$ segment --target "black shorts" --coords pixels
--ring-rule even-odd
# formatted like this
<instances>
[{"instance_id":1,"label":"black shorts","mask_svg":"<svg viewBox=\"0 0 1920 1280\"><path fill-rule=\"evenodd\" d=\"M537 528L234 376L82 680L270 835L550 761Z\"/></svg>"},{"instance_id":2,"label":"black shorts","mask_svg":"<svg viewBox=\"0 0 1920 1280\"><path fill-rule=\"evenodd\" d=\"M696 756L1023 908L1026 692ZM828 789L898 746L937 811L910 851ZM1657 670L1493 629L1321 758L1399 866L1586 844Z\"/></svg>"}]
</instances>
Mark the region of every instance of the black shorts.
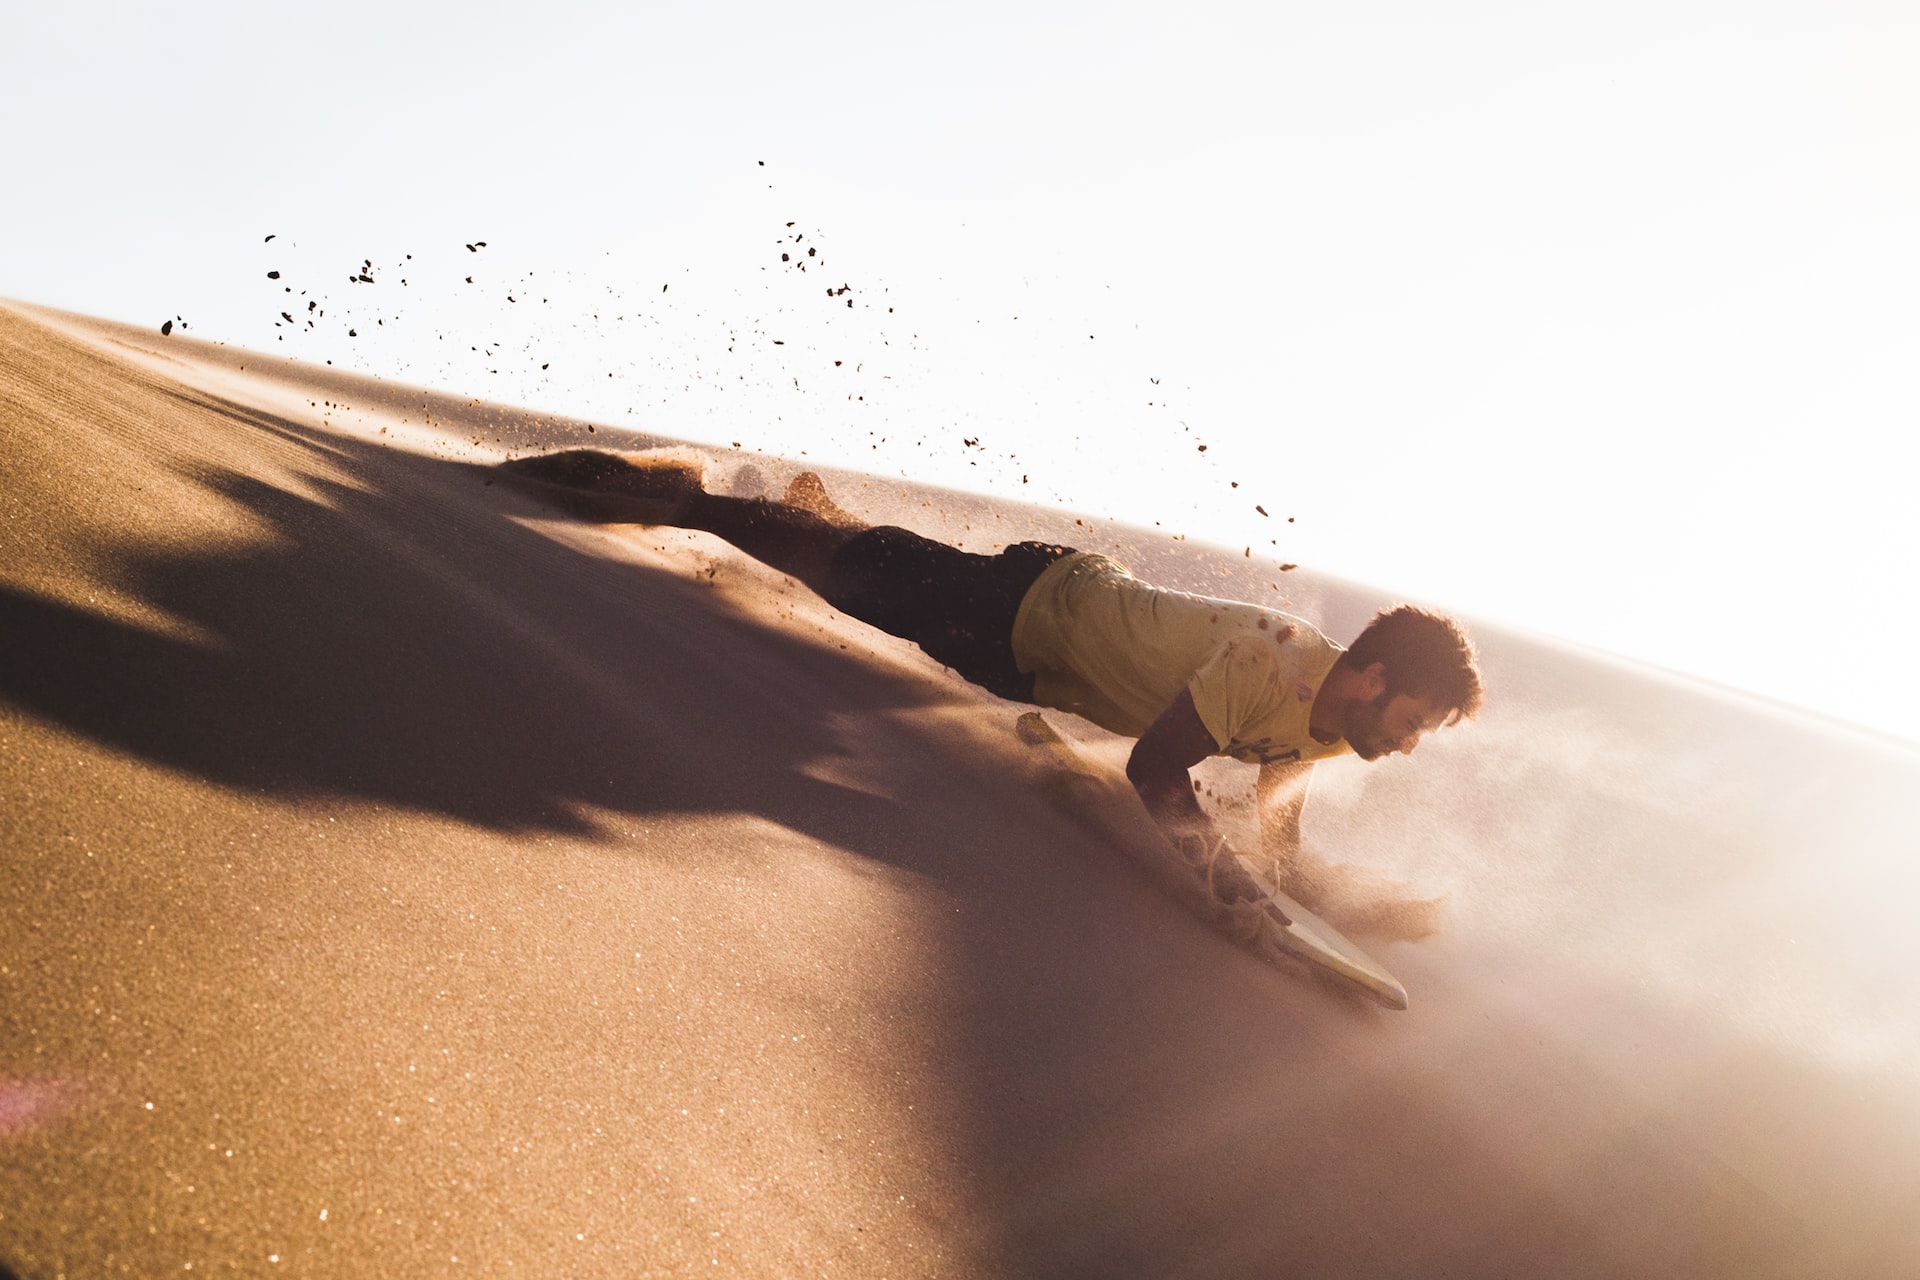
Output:
<instances>
[{"instance_id":1,"label":"black shorts","mask_svg":"<svg viewBox=\"0 0 1920 1280\"><path fill-rule=\"evenodd\" d=\"M971 682L1009 700L1032 701L1033 677L1019 673L1012 654L1012 628L1021 602L1044 568L1075 551L1068 547L1032 542L1013 544L996 555L970 554L896 526L877 526L857 534L833 556L824 597L838 609L888 633L909 640Z\"/></svg>"}]
</instances>

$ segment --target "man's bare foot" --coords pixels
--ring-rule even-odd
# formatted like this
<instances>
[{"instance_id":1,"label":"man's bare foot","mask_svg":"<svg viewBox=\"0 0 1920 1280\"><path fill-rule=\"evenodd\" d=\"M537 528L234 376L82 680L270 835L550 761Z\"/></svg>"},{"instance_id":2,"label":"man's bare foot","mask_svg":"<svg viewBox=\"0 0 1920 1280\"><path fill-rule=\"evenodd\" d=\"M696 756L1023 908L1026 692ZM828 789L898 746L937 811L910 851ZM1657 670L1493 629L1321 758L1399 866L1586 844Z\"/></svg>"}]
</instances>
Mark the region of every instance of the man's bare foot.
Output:
<instances>
[{"instance_id":1,"label":"man's bare foot","mask_svg":"<svg viewBox=\"0 0 1920 1280\"><path fill-rule=\"evenodd\" d=\"M813 471L805 471L796 476L789 485L782 500L784 504L807 511L834 525L845 528L865 528L867 523L841 508L830 497L820 476Z\"/></svg>"},{"instance_id":2,"label":"man's bare foot","mask_svg":"<svg viewBox=\"0 0 1920 1280\"><path fill-rule=\"evenodd\" d=\"M584 519L612 523L677 524L683 518L694 494L702 491L704 463L678 454L622 456L596 450L572 450L512 460L499 464L499 472L516 487Z\"/></svg>"}]
</instances>

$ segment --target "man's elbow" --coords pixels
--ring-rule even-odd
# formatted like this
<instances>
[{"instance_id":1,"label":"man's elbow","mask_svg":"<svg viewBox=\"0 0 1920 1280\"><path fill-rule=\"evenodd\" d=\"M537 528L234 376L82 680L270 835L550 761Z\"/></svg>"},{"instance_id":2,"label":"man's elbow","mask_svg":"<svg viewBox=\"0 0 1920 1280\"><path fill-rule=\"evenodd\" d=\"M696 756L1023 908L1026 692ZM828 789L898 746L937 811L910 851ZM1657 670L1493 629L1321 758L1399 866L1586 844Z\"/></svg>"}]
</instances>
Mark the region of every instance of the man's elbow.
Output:
<instances>
[{"instance_id":1,"label":"man's elbow","mask_svg":"<svg viewBox=\"0 0 1920 1280\"><path fill-rule=\"evenodd\" d=\"M1125 769L1125 775L1134 788L1144 796L1153 790L1164 789L1167 773L1164 763L1156 761L1137 746L1128 757Z\"/></svg>"},{"instance_id":2,"label":"man's elbow","mask_svg":"<svg viewBox=\"0 0 1920 1280\"><path fill-rule=\"evenodd\" d=\"M1156 812L1186 791L1190 785L1190 779L1186 769L1169 766L1165 761L1157 761L1136 751L1129 757L1126 768L1126 778L1150 809Z\"/></svg>"}]
</instances>

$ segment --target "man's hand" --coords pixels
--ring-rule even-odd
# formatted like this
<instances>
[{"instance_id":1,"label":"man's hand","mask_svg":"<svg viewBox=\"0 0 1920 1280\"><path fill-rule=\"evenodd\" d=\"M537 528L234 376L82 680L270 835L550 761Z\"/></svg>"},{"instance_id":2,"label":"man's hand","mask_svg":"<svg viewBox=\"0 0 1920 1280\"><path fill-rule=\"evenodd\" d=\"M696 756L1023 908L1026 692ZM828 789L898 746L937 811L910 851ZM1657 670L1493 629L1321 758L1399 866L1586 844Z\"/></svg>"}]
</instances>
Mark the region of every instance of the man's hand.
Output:
<instances>
[{"instance_id":1,"label":"man's hand","mask_svg":"<svg viewBox=\"0 0 1920 1280\"><path fill-rule=\"evenodd\" d=\"M1211 897L1231 914L1243 914L1250 910L1268 915L1283 926L1291 923L1291 918L1273 902L1266 891L1246 868L1230 845L1212 832L1188 831L1169 835L1183 862L1203 880Z\"/></svg>"},{"instance_id":2,"label":"man's hand","mask_svg":"<svg viewBox=\"0 0 1920 1280\"><path fill-rule=\"evenodd\" d=\"M1202 877L1212 898L1231 914L1266 913L1283 925L1291 922L1270 900L1217 831L1195 799L1189 769L1216 751L1218 746L1200 718L1189 693L1183 690L1138 741L1127 764L1127 775L1148 810L1189 867ZM1239 922L1241 927L1260 928L1257 920Z\"/></svg>"}]
</instances>

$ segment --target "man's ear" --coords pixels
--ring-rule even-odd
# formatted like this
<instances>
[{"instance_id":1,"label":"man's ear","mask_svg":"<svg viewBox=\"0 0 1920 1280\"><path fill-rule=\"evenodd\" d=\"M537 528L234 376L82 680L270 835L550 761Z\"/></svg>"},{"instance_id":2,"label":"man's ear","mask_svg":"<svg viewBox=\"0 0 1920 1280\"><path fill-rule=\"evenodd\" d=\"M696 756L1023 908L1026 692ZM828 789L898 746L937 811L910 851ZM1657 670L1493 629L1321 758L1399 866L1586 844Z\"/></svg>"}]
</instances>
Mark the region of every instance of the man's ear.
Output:
<instances>
[{"instance_id":1,"label":"man's ear","mask_svg":"<svg viewBox=\"0 0 1920 1280\"><path fill-rule=\"evenodd\" d=\"M1387 688L1386 669L1384 662L1376 661L1367 666L1361 673L1361 685L1363 692L1363 701L1372 701L1381 696Z\"/></svg>"}]
</instances>

